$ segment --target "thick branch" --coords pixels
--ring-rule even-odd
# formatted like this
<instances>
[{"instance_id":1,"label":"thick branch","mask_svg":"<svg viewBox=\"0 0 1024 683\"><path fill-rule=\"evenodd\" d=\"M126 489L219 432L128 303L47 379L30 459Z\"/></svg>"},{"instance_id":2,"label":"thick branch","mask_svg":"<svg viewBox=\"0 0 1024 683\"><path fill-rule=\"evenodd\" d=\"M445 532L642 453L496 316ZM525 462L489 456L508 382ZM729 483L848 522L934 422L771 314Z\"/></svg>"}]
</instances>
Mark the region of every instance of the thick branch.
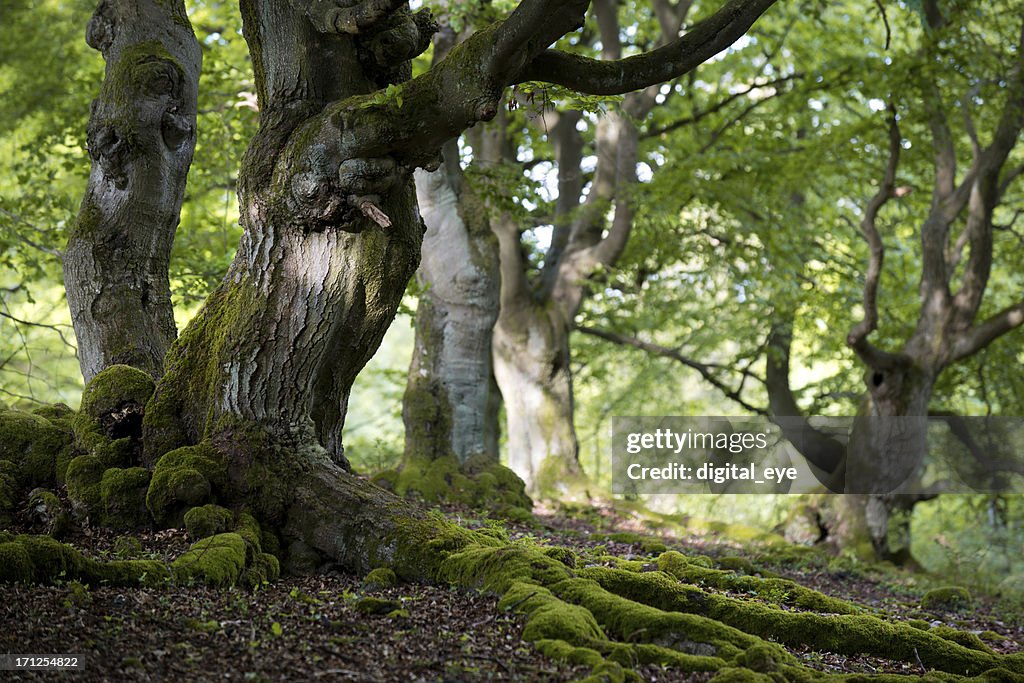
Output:
<instances>
[{"instance_id":1,"label":"thick branch","mask_svg":"<svg viewBox=\"0 0 1024 683\"><path fill-rule=\"evenodd\" d=\"M622 94L674 79L690 71L731 45L743 35L759 17L773 5L776 0L729 0L720 10L681 37L653 51L619 60L609 61L595 60L555 50L548 50L535 59L528 67L518 74L517 82L536 80L562 85L581 92L598 95Z\"/></svg>"},{"instance_id":2,"label":"thick branch","mask_svg":"<svg viewBox=\"0 0 1024 683\"><path fill-rule=\"evenodd\" d=\"M1020 302L1005 309L972 328L954 343L953 354L953 360L958 360L966 358L976 353L990 344L1003 335L1021 326L1024 322L1024 302Z\"/></svg>"},{"instance_id":3,"label":"thick branch","mask_svg":"<svg viewBox=\"0 0 1024 683\"><path fill-rule=\"evenodd\" d=\"M834 438L812 426L807 420L796 402L790 383L790 360L792 340L792 328L789 319L773 326L767 341L766 368L766 387L768 392L770 413L773 418L786 418L775 420L787 440L814 466L828 473L836 472L846 453L846 447Z\"/></svg>"},{"instance_id":4,"label":"thick branch","mask_svg":"<svg viewBox=\"0 0 1024 683\"><path fill-rule=\"evenodd\" d=\"M877 293L884 263L885 247L878 231L876 222L880 211L893 195L901 147L901 135L894 106L890 105L889 138L889 156L884 175L877 191L868 203L861 224L861 228L869 247L870 254L863 291L864 318L852 328L847 338L847 344L852 348L868 363L879 358L878 353L867 340L867 336L878 327Z\"/></svg>"}]
</instances>

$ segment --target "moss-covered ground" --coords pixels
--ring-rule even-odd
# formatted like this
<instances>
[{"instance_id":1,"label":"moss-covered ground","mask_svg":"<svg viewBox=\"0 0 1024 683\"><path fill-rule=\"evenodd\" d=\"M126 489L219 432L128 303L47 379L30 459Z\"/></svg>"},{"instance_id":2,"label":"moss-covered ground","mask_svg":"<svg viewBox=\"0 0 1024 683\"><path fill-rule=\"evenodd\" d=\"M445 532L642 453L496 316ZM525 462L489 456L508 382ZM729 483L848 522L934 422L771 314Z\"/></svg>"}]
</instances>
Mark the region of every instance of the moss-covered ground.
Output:
<instances>
[{"instance_id":1,"label":"moss-covered ground","mask_svg":"<svg viewBox=\"0 0 1024 683\"><path fill-rule=\"evenodd\" d=\"M68 576L46 585L0 584L0 600L15 607L3 613L3 648L49 651L60 645L87 654L96 667L86 680L172 676L182 679L222 677L259 680L331 672L341 680L578 680L706 681L815 680L842 674L847 680L894 675L940 680L953 679L936 664L969 677L982 672L973 667L1006 669L984 680L1021 680L1017 653L1024 638L1021 614L984 596L972 596L969 609L940 607L924 597L942 582L780 545L765 535L757 542L730 539L727 531L743 535L742 528L696 523L691 530L666 525L666 520L608 507L566 513L545 512L530 523L503 522L464 508L446 508L447 516L505 545L472 549L453 557L442 567L448 579L433 585L403 583L385 569L361 577L334 571L318 576L243 583L244 565L232 565L229 557L245 556L244 523L240 532L219 532L228 515L212 507L188 517L210 516L218 533L199 548L188 530L125 532L75 528L65 537L87 557L105 561L147 561L170 567L224 553L227 578L180 581L165 577L139 585L115 586L100 577L87 580ZM19 516L17 531L44 531Z\"/></svg>"}]
</instances>

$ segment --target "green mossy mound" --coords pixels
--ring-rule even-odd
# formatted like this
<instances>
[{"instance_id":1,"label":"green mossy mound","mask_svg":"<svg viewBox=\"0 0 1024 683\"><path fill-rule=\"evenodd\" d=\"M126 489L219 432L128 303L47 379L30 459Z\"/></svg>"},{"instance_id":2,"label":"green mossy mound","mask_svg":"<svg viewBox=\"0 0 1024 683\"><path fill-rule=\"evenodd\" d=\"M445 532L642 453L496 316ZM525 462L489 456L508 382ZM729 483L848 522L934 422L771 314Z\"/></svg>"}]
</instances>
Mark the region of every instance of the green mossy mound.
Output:
<instances>
[{"instance_id":1,"label":"green mossy mound","mask_svg":"<svg viewBox=\"0 0 1024 683\"><path fill-rule=\"evenodd\" d=\"M68 494L77 515L98 515L102 509L102 500L101 483L105 472L107 468L97 456L90 454L78 456L71 461L66 471L66 482Z\"/></svg>"},{"instance_id":2,"label":"green mossy mound","mask_svg":"<svg viewBox=\"0 0 1024 683\"><path fill-rule=\"evenodd\" d=\"M212 504L208 504L203 506L190 509L184 516L184 524L189 538L196 540L216 535L227 531L234 520L234 513L220 506Z\"/></svg>"},{"instance_id":3,"label":"green mossy mound","mask_svg":"<svg viewBox=\"0 0 1024 683\"><path fill-rule=\"evenodd\" d=\"M922 609L933 611L962 611L970 608L972 601L971 595L967 589L957 586L948 586L930 590L922 597L920 605Z\"/></svg>"},{"instance_id":4,"label":"green mossy mound","mask_svg":"<svg viewBox=\"0 0 1024 683\"><path fill-rule=\"evenodd\" d=\"M505 518L526 521L532 519L532 501L526 493L525 484L514 472L493 460L473 459L462 466L454 456L429 460L415 458L405 460L399 469L387 471L374 476L374 483L401 496L431 503L456 503L495 511Z\"/></svg>"},{"instance_id":5,"label":"green mossy mound","mask_svg":"<svg viewBox=\"0 0 1024 683\"><path fill-rule=\"evenodd\" d=\"M222 484L225 478L225 467L218 453L206 444L173 450L160 458L155 467L146 498L146 507L159 526L181 526L184 522L184 516L187 511L215 500L215 484Z\"/></svg>"},{"instance_id":6,"label":"green mossy mound","mask_svg":"<svg viewBox=\"0 0 1024 683\"><path fill-rule=\"evenodd\" d=\"M100 484L100 494L103 511L103 524L111 528L121 530L131 530L150 526L151 520L146 504L146 497L152 473L140 466L127 469L111 468L104 471Z\"/></svg>"},{"instance_id":7,"label":"green mossy mound","mask_svg":"<svg viewBox=\"0 0 1024 683\"><path fill-rule=\"evenodd\" d=\"M57 460L65 460L71 439L70 432L40 415L18 410L0 411L0 461L8 461L14 465L13 471L18 489L27 490L36 487L51 487L57 480Z\"/></svg>"},{"instance_id":8,"label":"green mossy mound","mask_svg":"<svg viewBox=\"0 0 1024 683\"><path fill-rule=\"evenodd\" d=\"M246 564L246 543L240 535L233 533L224 533L200 540L193 544L189 550L171 564L176 578L184 582L198 580L215 587L228 587L238 583Z\"/></svg>"},{"instance_id":9,"label":"green mossy mound","mask_svg":"<svg viewBox=\"0 0 1024 683\"><path fill-rule=\"evenodd\" d=\"M361 586L364 590L371 591L375 591L395 586L397 583L397 577L394 571L388 568L376 568L368 573L363 580Z\"/></svg>"},{"instance_id":10,"label":"green mossy mound","mask_svg":"<svg viewBox=\"0 0 1024 683\"><path fill-rule=\"evenodd\" d=\"M144 407L155 391L155 383L147 373L127 365L115 365L107 368L96 375L83 392L80 412L97 421L124 410L128 406Z\"/></svg>"}]
</instances>

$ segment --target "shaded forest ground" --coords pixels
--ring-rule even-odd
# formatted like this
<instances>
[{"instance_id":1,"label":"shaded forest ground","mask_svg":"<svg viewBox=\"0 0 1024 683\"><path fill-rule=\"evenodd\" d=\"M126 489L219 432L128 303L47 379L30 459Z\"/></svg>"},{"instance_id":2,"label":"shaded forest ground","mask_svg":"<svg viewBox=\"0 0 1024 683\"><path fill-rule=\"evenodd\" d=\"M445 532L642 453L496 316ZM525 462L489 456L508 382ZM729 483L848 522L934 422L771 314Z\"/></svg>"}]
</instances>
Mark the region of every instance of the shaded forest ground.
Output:
<instances>
[{"instance_id":1,"label":"shaded forest ground","mask_svg":"<svg viewBox=\"0 0 1024 683\"><path fill-rule=\"evenodd\" d=\"M284 578L256 589L215 589L199 585L125 589L60 582L53 586L0 585L0 647L4 652L27 654L83 654L87 669L74 680L236 680L471 681L480 680L569 681L587 676L590 668L547 659L522 640L524 617L498 608L498 597L441 586L365 584L364 580L326 567L323 575ZM662 532L626 509L579 508L567 514L541 508L534 523L501 522L464 508L447 507L444 513L467 527L500 527L514 540L570 547L584 563L601 564L607 556L653 562L665 550L677 550L710 566L766 576L780 576L863 607L866 613L924 628L949 627L976 636L995 653L1010 653L1024 650L1024 611L980 596L954 611L920 606L931 579L834 559L818 552L795 547L763 551L748 539L730 538L728 528L696 535ZM102 529L76 529L66 540L93 557L173 560L190 547L184 531L172 530L124 536ZM925 675L924 665L804 649L788 648L808 667L827 673ZM700 681L713 679L714 673L691 673L649 665L634 667L648 681ZM702 587L707 591L768 604L785 602L785 596ZM54 673L7 673L5 680L52 680ZM26 522L18 531L39 532Z\"/></svg>"}]
</instances>

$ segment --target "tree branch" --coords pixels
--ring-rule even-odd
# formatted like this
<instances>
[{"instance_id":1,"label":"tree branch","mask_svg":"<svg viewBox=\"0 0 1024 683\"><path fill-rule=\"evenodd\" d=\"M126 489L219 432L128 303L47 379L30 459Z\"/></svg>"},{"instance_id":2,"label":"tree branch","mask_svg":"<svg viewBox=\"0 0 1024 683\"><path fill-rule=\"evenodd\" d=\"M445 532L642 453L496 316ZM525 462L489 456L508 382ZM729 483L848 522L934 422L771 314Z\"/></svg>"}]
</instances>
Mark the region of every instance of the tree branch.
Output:
<instances>
[{"instance_id":1,"label":"tree branch","mask_svg":"<svg viewBox=\"0 0 1024 683\"><path fill-rule=\"evenodd\" d=\"M874 367L876 362L890 360L866 340L868 335L877 329L878 321L877 299L879 283L884 263L885 247L877 228L877 218L882 208L893 195L902 141L895 108L890 102L889 109L889 157L882 180L875 195L870 199L861 222L861 229L868 244L870 253L863 291L864 318L852 328L847 337L847 343L865 362Z\"/></svg>"},{"instance_id":2,"label":"tree branch","mask_svg":"<svg viewBox=\"0 0 1024 683\"><path fill-rule=\"evenodd\" d=\"M556 50L546 50L518 74L516 82L536 80L557 84L585 93L597 95L610 95L623 94L676 78L690 71L731 45L743 35L759 17L773 5L776 0L729 0L720 10L679 38L653 51L619 60L609 61L595 60Z\"/></svg>"},{"instance_id":3,"label":"tree branch","mask_svg":"<svg viewBox=\"0 0 1024 683\"><path fill-rule=\"evenodd\" d=\"M959 360L969 357L987 346L1001 336L1021 326L1024 322L1024 302L1020 302L1001 311L979 324L974 326L954 342L952 355L954 360Z\"/></svg>"},{"instance_id":4,"label":"tree branch","mask_svg":"<svg viewBox=\"0 0 1024 683\"><path fill-rule=\"evenodd\" d=\"M723 393L725 397L736 403L746 410L756 414L768 416L769 412L764 409L753 405L744 400L737 389L731 387L716 377L712 370L719 366L700 362L686 356L676 350L633 337L623 335L599 328L578 326L577 330L585 334L596 337L620 346L628 346L642 350L650 354L675 361L698 372L703 379ZM744 376L754 376L747 370L740 370L739 373ZM760 382L765 382L760 378L755 378Z\"/></svg>"},{"instance_id":5,"label":"tree branch","mask_svg":"<svg viewBox=\"0 0 1024 683\"><path fill-rule=\"evenodd\" d=\"M773 418L786 418L775 420L784 436L811 464L827 473L836 473L846 454L846 447L836 439L815 428L810 424L797 404L790 383L790 359L792 340L792 325L789 318L773 325L767 341L765 385L768 391L770 414Z\"/></svg>"}]
</instances>

